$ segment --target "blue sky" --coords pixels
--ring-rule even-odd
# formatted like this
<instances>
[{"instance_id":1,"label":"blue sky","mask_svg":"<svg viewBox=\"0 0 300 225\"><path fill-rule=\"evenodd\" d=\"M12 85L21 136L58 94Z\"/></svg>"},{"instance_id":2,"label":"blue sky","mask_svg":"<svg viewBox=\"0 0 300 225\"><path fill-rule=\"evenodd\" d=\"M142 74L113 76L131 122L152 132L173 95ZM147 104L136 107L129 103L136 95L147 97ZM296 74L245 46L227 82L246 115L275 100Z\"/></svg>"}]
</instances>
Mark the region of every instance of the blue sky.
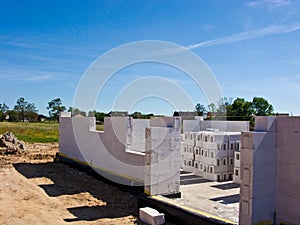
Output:
<instances>
[{"instance_id":1,"label":"blue sky","mask_svg":"<svg viewBox=\"0 0 300 225\"><path fill-rule=\"evenodd\" d=\"M254 96L262 96L272 103L276 112L286 112L300 115L299 97L300 93L300 1L291 0L207 1L48 1L26 1L2 0L0 6L0 103L5 102L11 109L19 97L23 96L27 101L35 103L40 113L47 114L47 102L59 96L67 107L72 105L77 85L87 68L100 56L122 44L143 40L159 40L172 42L190 49L207 64L216 76L225 97L242 97L250 101ZM181 72L167 66L144 63L127 68L114 75L109 81L99 96L96 109L107 112L111 110L115 94L139 77L160 76L172 80L186 90L194 103L209 104L203 94L187 76ZM146 98L132 106L129 110L171 115L176 108L158 97ZM194 110L187 106L186 110Z\"/></svg>"}]
</instances>

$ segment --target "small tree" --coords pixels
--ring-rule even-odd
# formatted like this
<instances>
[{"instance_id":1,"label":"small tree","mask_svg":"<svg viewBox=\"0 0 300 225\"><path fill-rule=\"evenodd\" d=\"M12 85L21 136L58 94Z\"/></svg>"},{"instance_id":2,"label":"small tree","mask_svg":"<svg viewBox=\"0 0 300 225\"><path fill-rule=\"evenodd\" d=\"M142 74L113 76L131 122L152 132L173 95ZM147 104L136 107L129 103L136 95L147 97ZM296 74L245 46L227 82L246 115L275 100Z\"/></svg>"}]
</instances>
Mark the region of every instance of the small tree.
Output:
<instances>
[{"instance_id":1,"label":"small tree","mask_svg":"<svg viewBox=\"0 0 300 225\"><path fill-rule=\"evenodd\" d=\"M204 105L203 105L199 103L197 105L196 103L195 109L198 114L198 116L202 116L206 115L207 111Z\"/></svg>"},{"instance_id":2,"label":"small tree","mask_svg":"<svg viewBox=\"0 0 300 225\"><path fill-rule=\"evenodd\" d=\"M0 104L0 121L1 121L5 120L6 112L8 111L9 107L4 103L2 104Z\"/></svg>"},{"instance_id":3,"label":"small tree","mask_svg":"<svg viewBox=\"0 0 300 225\"><path fill-rule=\"evenodd\" d=\"M51 100L48 104L47 110L49 110L49 115L50 119L55 120L57 120L59 123L59 113L65 111L66 109L66 107L62 105L62 100L60 98L56 98L56 99Z\"/></svg>"},{"instance_id":4,"label":"small tree","mask_svg":"<svg viewBox=\"0 0 300 225\"><path fill-rule=\"evenodd\" d=\"M20 97L17 101L16 105L14 106L14 110L18 113L19 119L19 121L23 121L24 122L25 120L34 121L36 121L32 119L35 117L37 118L37 113L38 111L35 106L34 103L30 103L26 101L24 97Z\"/></svg>"},{"instance_id":5,"label":"small tree","mask_svg":"<svg viewBox=\"0 0 300 225\"><path fill-rule=\"evenodd\" d=\"M16 106L15 104L14 109L17 113L18 111L19 116L19 120L23 121L24 123L25 119L25 109L28 103L27 100L26 102L24 97L20 97L17 101Z\"/></svg>"}]
</instances>

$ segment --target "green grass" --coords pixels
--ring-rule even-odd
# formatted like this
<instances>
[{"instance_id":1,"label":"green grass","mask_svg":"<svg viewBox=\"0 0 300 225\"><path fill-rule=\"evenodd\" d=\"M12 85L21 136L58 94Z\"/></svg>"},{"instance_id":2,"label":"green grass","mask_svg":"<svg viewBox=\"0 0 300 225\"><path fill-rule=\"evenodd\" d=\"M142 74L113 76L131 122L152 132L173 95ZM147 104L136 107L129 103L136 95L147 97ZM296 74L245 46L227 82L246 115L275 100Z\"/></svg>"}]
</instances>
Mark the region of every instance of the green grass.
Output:
<instances>
[{"instance_id":1,"label":"green grass","mask_svg":"<svg viewBox=\"0 0 300 225\"><path fill-rule=\"evenodd\" d=\"M104 129L104 124L97 124L96 126L96 130L103 131Z\"/></svg>"},{"instance_id":2,"label":"green grass","mask_svg":"<svg viewBox=\"0 0 300 225\"><path fill-rule=\"evenodd\" d=\"M59 138L59 124L57 123L51 123L47 122L39 123L17 122L0 122L0 134L2 134L6 132L11 132L20 140L31 143L36 142L46 143L47 142L58 142Z\"/></svg>"}]
</instances>

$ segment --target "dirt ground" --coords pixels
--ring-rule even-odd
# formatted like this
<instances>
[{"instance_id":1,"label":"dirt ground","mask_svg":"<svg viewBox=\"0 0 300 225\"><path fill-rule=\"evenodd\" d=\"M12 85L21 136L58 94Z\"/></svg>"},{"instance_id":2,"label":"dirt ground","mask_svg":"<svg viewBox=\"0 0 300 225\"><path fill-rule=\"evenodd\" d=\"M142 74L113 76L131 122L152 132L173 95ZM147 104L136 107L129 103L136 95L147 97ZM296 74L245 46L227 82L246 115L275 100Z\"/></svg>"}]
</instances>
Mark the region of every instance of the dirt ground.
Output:
<instances>
[{"instance_id":1,"label":"dirt ground","mask_svg":"<svg viewBox=\"0 0 300 225\"><path fill-rule=\"evenodd\" d=\"M58 143L36 144L25 144L26 151L6 156L0 148L0 224L66 224L68 223L73 225L78 224L143 224L138 218L137 198L133 195L93 177L61 163L53 162L54 157L58 149Z\"/></svg>"}]
</instances>

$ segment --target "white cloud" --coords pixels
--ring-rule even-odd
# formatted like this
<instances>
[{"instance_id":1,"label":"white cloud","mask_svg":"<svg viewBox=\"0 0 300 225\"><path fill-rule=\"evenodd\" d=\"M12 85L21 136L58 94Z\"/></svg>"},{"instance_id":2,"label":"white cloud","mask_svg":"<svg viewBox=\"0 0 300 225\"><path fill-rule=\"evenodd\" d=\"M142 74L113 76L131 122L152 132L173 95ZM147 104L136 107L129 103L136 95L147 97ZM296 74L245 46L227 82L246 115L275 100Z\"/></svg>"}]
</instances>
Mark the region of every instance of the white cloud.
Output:
<instances>
[{"instance_id":1,"label":"white cloud","mask_svg":"<svg viewBox=\"0 0 300 225\"><path fill-rule=\"evenodd\" d=\"M246 3L247 6L251 8L266 7L266 8L271 10L277 8L288 5L292 4L290 0L258 0L256 1L251 1Z\"/></svg>"},{"instance_id":2,"label":"white cloud","mask_svg":"<svg viewBox=\"0 0 300 225\"><path fill-rule=\"evenodd\" d=\"M25 78L25 80L32 81L39 81L50 80L51 78L51 76L47 75L36 75L38 76L34 76L27 78Z\"/></svg>"},{"instance_id":3,"label":"white cloud","mask_svg":"<svg viewBox=\"0 0 300 225\"><path fill-rule=\"evenodd\" d=\"M251 30L244 32L239 33L228 36L199 43L187 46L188 49L193 49L201 47L213 46L223 44L239 42L241 41L253 39L260 38L270 35L275 35L284 34L299 30L300 28L300 23L294 23L296 24L282 25L276 25L268 26L263 28Z\"/></svg>"}]
</instances>

